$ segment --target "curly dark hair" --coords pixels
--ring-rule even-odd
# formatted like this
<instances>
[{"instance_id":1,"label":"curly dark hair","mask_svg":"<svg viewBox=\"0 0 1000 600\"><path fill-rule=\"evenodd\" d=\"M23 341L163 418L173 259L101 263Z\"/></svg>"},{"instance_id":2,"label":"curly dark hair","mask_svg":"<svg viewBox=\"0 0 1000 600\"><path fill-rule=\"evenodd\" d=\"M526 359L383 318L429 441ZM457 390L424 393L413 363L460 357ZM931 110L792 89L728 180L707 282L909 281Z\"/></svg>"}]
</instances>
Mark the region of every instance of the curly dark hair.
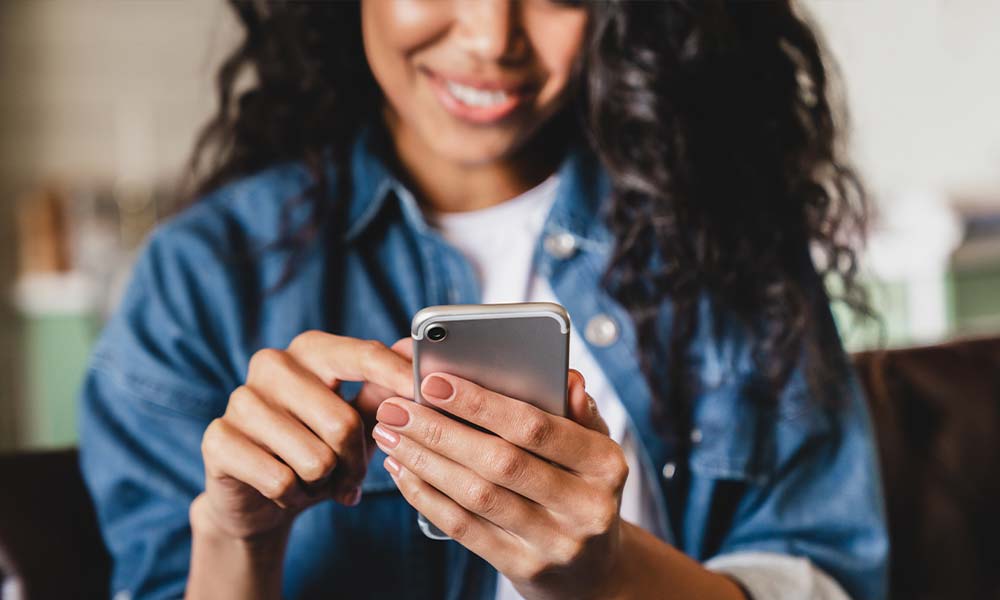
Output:
<instances>
[{"instance_id":1,"label":"curly dark hair","mask_svg":"<svg viewBox=\"0 0 1000 600\"><path fill-rule=\"evenodd\" d=\"M686 351L703 318L699 307L707 297L713 310L732 314L752 331L754 355L766 391L780 390L796 366L806 365L808 382L823 401L833 401L844 378L840 358L823 355L817 323L825 323L828 299L822 283L834 277L842 299L862 315L871 315L864 290L856 281L857 260L852 244L864 238L868 214L866 198L857 176L843 158L830 85L824 55L815 32L789 0L750 2L716 0L655 2L603 1L588 3L590 30L580 61L580 92L570 108L612 178L613 190L606 218L617 243L603 284L627 308L635 323L644 370L656 399L652 417L664 435L683 442L693 394ZM359 127L377 117L382 95L365 61L357 2L231 1L246 35L221 67L217 79L219 110L200 135L191 163L197 195L277 162L300 161L308 166L315 181L306 194L288 203L314 202L315 217L283 241L301 248L336 207L350 188L347 176L336 176L337 190L330 190L324 164L331 160L342 175ZM656 333L665 300L672 306L671 332L665 348ZM241 89L247 72L253 79Z\"/></svg>"}]
</instances>

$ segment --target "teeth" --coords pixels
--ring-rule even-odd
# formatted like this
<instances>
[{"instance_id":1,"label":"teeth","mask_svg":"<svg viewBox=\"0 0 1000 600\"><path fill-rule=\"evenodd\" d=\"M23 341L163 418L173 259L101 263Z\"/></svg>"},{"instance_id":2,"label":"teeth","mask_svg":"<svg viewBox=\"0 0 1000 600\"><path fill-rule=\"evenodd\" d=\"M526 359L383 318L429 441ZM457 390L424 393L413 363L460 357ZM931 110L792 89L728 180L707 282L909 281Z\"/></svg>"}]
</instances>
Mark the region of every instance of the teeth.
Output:
<instances>
[{"instance_id":1,"label":"teeth","mask_svg":"<svg viewBox=\"0 0 1000 600\"><path fill-rule=\"evenodd\" d=\"M446 88L454 97L464 104L476 107L487 107L496 105L509 100L509 95L502 91L494 91L482 90L459 84L452 81L445 81Z\"/></svg>"}]
</instances>

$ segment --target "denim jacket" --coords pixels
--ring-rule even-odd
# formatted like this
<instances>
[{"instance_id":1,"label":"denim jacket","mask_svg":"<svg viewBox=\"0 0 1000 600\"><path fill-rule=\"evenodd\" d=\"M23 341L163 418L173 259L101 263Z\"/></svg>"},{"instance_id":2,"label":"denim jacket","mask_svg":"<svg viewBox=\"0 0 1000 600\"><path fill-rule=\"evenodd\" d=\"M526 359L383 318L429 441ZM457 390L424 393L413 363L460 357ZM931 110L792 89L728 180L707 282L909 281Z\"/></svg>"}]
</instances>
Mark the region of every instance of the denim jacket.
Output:
<instances>
[{"instance_id":1,"label":"denim jacket","mask_svg":"<svg viewBox=\"0 0 1000 600\"><path fill-rule=\"evenodd\" d=\"M297 254L270 243L280 238L285 205L309 187L311 178L301 163L283 164L221 188L155 230L148 239L121 304L97 343L81 393L81 463L114 564L112 590L123 597L168 598L182 596L190 560L189 503L205 486L200 441L208 422L224 413L229 393L244 381L250 356L262 347L285 347L299 333L313 328L389 344L408 334L410 317L424 305L478 302L478 281L468 261L427 225L415 200L379 160L371 134L361 134L352 151L349 196L338 227L326 227ZM585 342L626 408L641 440L641 459L660 479L668 541L699 561L738 551L774 552L807 558L839 582L853 598L880 599L886 594L887 539L873 437L862 391L847 369L846 397L835 407L824 407L810 397L801 363L774 404L747 397L755 375L748 336L740 327L703 318L689 351L695 384L691 449L681 457L654 431L649 415L652 396L637 356L636 335L628 314L599 284L614 241L599 215L609 192L608 178L590 151L571 150L560 168L560 188L535 253L536 265L581 331L594 319L614 321L614 333ZM487 599L495 594L496 570L454 541L430 541L417 529L416 516L383 468L380 450L370 465L359 506L351 508L327 501L302 512L293 525L286 554L283 589L287 598L338 598ZM832 334L823 344L827 355L847 365L828 311L823 312ZM296 264L290 281L276 288L291 255Z\"/></svg>"}]
</instances>

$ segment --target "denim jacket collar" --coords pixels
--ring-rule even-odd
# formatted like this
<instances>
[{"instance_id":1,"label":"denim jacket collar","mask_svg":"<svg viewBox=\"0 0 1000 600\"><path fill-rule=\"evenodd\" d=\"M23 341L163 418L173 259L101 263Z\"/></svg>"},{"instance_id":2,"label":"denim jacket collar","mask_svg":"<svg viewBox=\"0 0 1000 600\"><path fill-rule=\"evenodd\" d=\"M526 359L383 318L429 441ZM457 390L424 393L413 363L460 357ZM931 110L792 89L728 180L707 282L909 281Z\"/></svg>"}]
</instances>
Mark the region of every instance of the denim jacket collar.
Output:
<instances>
[{"instance_id":1,"label":"denim jacket collar","mask_svg":"<svg viewBox=\"0 0 1000 600\"><path fill-rule=\"evenodd\" d=\"M560 183L555 203L544 228L546 234L564 232L573 234L583 249L608 250L613 238L603 223L601 204L610 191L610 181L596 156L587 148L581 145L573 145L568 151L558 170ZM363 235L393 195L402 205L402 212L409 226L417 232L426 233L429 227L414 196L393 174L381 157L385 155L386 145L375 128L368 126L361 131L352 149L351 162L352 190L344 239L349 244Z\"/></svg>"}]
</instances>

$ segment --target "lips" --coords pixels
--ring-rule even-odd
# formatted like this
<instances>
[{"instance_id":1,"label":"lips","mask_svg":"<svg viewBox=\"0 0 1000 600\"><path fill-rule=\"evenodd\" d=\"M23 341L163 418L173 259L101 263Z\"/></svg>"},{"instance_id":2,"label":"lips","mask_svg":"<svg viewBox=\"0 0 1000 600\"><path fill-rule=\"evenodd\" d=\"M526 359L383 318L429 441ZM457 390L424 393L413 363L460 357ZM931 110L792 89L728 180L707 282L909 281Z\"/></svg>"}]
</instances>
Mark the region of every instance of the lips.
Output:
<instances>
[{"instance_id":1,"label":"lips","mask_svg":"<svg viewBox=\"0 0 1000 600\"><path fill-rule=\"evenodd\" d=\"M461 76L445 75L426 71L435 94L445 109L454 116L462 120L477 124L490 124L499 122L524 105L531 95L530 87L524 84L512 84L496 81L478 80Z\"/></svg>"}]
</instances>

